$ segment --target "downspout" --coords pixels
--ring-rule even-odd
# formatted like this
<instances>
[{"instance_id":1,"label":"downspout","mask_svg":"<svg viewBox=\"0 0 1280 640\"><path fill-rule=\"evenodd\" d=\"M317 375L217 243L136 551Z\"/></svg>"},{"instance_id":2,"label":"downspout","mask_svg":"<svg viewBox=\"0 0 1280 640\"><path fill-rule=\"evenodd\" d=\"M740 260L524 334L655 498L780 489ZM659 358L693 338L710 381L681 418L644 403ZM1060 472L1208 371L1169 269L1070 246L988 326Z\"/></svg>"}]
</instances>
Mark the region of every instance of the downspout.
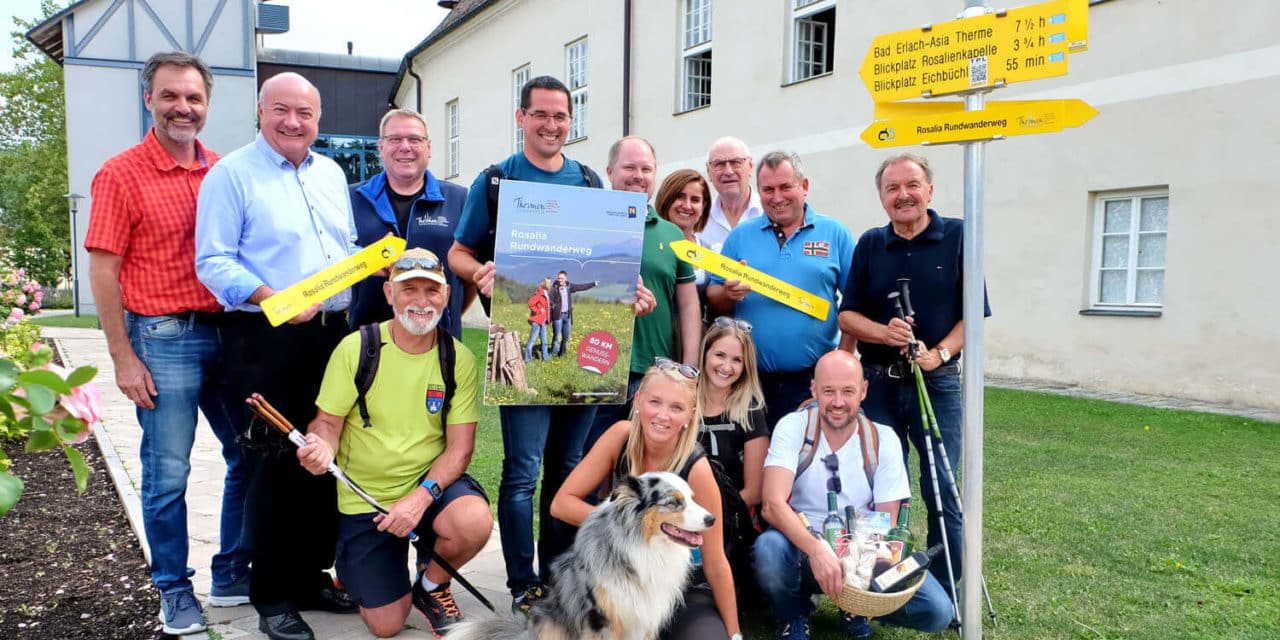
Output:
<instances>
[{"instance_id":1,"label":"downspout","mask_svg":"<svg viewBox=\"0 0 1280 640\"><path fill-rule=\"evenodd\" d=\"M407 71L409 75L415 79L416 112L422 113L422 90L423 86L421 77L414 71L412 61L411 59L406 59L407 63Z\"/></svg>"},{"instance_id":2,"label":"downspout","mask_svg":"<svg viewBox=\"0 0 1280 640\"><path fill-rule=\"evenodd\" d=\"M631 39L632 17L632 0L624 0L623 47L622 101L622 137L628 136L630 131L631 91Z\"/></svg>"}]
</instances>

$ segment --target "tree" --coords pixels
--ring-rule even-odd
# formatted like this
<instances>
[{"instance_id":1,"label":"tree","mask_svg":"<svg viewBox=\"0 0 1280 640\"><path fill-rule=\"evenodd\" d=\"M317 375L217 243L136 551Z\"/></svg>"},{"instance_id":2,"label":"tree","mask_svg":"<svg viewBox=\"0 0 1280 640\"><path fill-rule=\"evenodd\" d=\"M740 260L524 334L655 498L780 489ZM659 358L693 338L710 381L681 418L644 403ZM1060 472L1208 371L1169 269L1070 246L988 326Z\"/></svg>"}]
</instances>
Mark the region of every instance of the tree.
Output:
<instances>
[{"instance_id":1,"label":"tree","mask_svg":"<svg viewBox=\"0 0 1280 640\"><path fill-rule=\"evenodd\" d=\"M59 11L61 2L42 0L40 19L30 22L14 17L14 23L18 30L12 32L14 60L18 63L13 71L0 73L0 244L14 266L23 268L45 286L56 286L60 277L69 277L70 255L68 204L64 196L68 191L63 72L62 67L22 37L27 30Z\"/></svg>"}]
</instances>

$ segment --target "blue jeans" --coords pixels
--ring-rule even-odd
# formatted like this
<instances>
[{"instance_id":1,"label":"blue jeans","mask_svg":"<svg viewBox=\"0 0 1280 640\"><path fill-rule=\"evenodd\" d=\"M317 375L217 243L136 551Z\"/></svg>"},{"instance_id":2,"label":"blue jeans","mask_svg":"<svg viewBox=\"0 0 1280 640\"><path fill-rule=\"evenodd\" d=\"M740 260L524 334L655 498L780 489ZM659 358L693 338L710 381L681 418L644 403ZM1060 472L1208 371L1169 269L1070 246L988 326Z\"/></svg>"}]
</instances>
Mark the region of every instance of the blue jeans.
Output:
<instances>
[{"instance_id":1,"label":"blue jeans","mask_svg":"<svg viewBox=\"0 0 1280 640\"><path fill-rule=\"evenodd\" d=\"M898 379L889 377L886 372L869 367L863 367L868 383L868 393L861 406L869 419L894 428L902 443L904 464L908 463L909 443L914 445L919 458L921 500L927 508L927 546L939 545L942 541L925 436L927 427L922 419L914 378ZM962 398L960 380L957 367L948 364L948 373L925 378L927 392L932 404L952 472L958 472L962 445ZM934 452L952 568L957 587L960 583L963 540L963 518L961 510L949 488L950 483L942 463L938 442L934 439ZM932 563L930 570L941 584L950 589L946 562Z\"/></svg>"},{"instance_id":2,"label":"blue jeans","mask_svg":"<svg viewBox=\"0 0 1280 640\"><path fill-rule=\"evenodd\" d=\"M540 338L542 347L542 359L544 362L548 360L549 343L546 330L546 325L530 321L530 331L528 340L525 347L524 358L525 362L530 362L532 359L532 349L536 339Z\"/></svg>"},{"instance_id":3,"label":"blue jeans","mask_svg":"<svg viewBox=\"0 0 1280 640\"><path fill-rule=\"evenodd\" d=\"M572 325L572 319L570 314L564 314L559 318L552 320L552 351L558 356L562 356L567 349L570 338Z\"/></svg>"},{"instance_id":4,"label":"blue jeans","mask_svg":"<svg viewBox=\"0 0 1280 640\"><path fill-rule=\"evenodd\" d=\"M813 612L814 604L810 596L823 592L812 573L807 555L792 544L786 536L776 529L769 529L758 537L753 547L753 567L759 584L780 624L802 618L807 619ZM926 573L925 582L916 594L899 610L877 619L884 623L926 632L936 632L945 629L953 618L953 606L946 592L932 574Z\"/></svg>"},{"instance_id":5,"label":"blue jeans","mask_svg":"<svg viewBox=\"0 0 1280 640\"><path fill-rule=\"evenodd\" d=\"M556 557L572 544L573 529L550 516L550 503L566 477L582 458L584 441L595 415L593 406L500 406L500 417L504 451L503 467L498 499L499 530L507 576L507 585L512 594L520 594L528 586L551 580L549 568ZM540 572L534 573L533 497L540 467L544 468L539 504L539 532L538 553Z\"/></svg>"},{"instance_id":6,"label":"blue jeans","mask_svg":"<svg viewBox=\"0 0 1280 640\"><path fill-rule=\"evenodd\" d=\"M248 553L240 547L247 473L225 392L218 383L219 329L197 321L192 317L144 316L126 312L127 329L132 348L150 372L158 394L153 399L155 409L135 409L143 433L139 452L142 469L141 498L145 533L151 549L152 581L161 593L192 589L188 561L188 513L185 499L197 419L197 408L203 411L221 445L226 467L221 507L220 550L210 561L213 584L224 588L248 575Z\"/></svg>"}]
</instances>

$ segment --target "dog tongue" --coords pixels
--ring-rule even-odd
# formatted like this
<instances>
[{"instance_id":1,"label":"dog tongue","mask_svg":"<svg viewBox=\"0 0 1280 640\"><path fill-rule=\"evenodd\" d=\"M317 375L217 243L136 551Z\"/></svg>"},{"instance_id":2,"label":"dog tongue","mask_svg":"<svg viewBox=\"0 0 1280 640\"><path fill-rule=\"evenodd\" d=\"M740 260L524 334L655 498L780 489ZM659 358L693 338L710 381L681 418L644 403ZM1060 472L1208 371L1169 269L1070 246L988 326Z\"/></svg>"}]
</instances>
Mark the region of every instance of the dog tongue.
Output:
<instances>
[{"instance_id":1,"label":"dog tongue","mask_svg":"<svg viewBox=\"0 0 1280 640\"><path fill-rule=\"evenodd\" d=\"M697 547L702 545L703 541L703 537L700 533L688 531L675 526L668 523L662 525L663 531L673 538L691 547Z\"/></svg>"}]
</instances>

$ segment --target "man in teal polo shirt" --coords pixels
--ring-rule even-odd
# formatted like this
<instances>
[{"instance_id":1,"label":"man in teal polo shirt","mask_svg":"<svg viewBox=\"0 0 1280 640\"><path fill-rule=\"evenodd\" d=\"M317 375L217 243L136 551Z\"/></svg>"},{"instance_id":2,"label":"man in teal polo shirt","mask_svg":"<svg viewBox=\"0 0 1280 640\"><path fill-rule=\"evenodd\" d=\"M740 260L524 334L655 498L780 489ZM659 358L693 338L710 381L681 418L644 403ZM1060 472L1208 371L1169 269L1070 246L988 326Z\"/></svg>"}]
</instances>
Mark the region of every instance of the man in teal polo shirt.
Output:
<instances>
[{"instance_id":1,"label":"man in teal polo shirt","mask_svg":"<svg viewBox=\"0 0 1280 640\"><path fill-rule=\"evenodd\" d=\"M837 294L845 288L855 242L845 225L815 211L805 203L809 184L797 154L779 151L764 155L757 171L757 186L767 216L737 225L726 239L721 253L831 302L826 319L818 319L750 290L749 284L712 275L707 291L709 305L715 313L736 315L752 324L762 388L766 403L766 422L772 427L778 418L792 411L810 395L809 385L817 359L837 347L852 350L852 339L840 334L837 318Z\"/></svg>"},{"instance_id":2,"label":"man in teal polo shirt","mask_svg":"<svg viewBox=\"0 0 1280 640\"><path fill-rule=\"evenodd\" d=\"M626 404L598 408L595 422L586 440L586 450L612 424L627 417L632 399L641 379L656 357L664 357L697 366L701 327L701 315L693 268L690 264L679 260L669 246L671 242L685 239L682 231L674 224L659 217L650 204L645 221L640 282L652 293L655 303L653 312L635 319ZM655 190L656 156L651 144L640 136L625 136L611 146L606 170L612 189L643 193L651 199ZM674 331L681 331L680 354L675 352L673 325L678 318Z\"/></svg>"}]
</instances>

